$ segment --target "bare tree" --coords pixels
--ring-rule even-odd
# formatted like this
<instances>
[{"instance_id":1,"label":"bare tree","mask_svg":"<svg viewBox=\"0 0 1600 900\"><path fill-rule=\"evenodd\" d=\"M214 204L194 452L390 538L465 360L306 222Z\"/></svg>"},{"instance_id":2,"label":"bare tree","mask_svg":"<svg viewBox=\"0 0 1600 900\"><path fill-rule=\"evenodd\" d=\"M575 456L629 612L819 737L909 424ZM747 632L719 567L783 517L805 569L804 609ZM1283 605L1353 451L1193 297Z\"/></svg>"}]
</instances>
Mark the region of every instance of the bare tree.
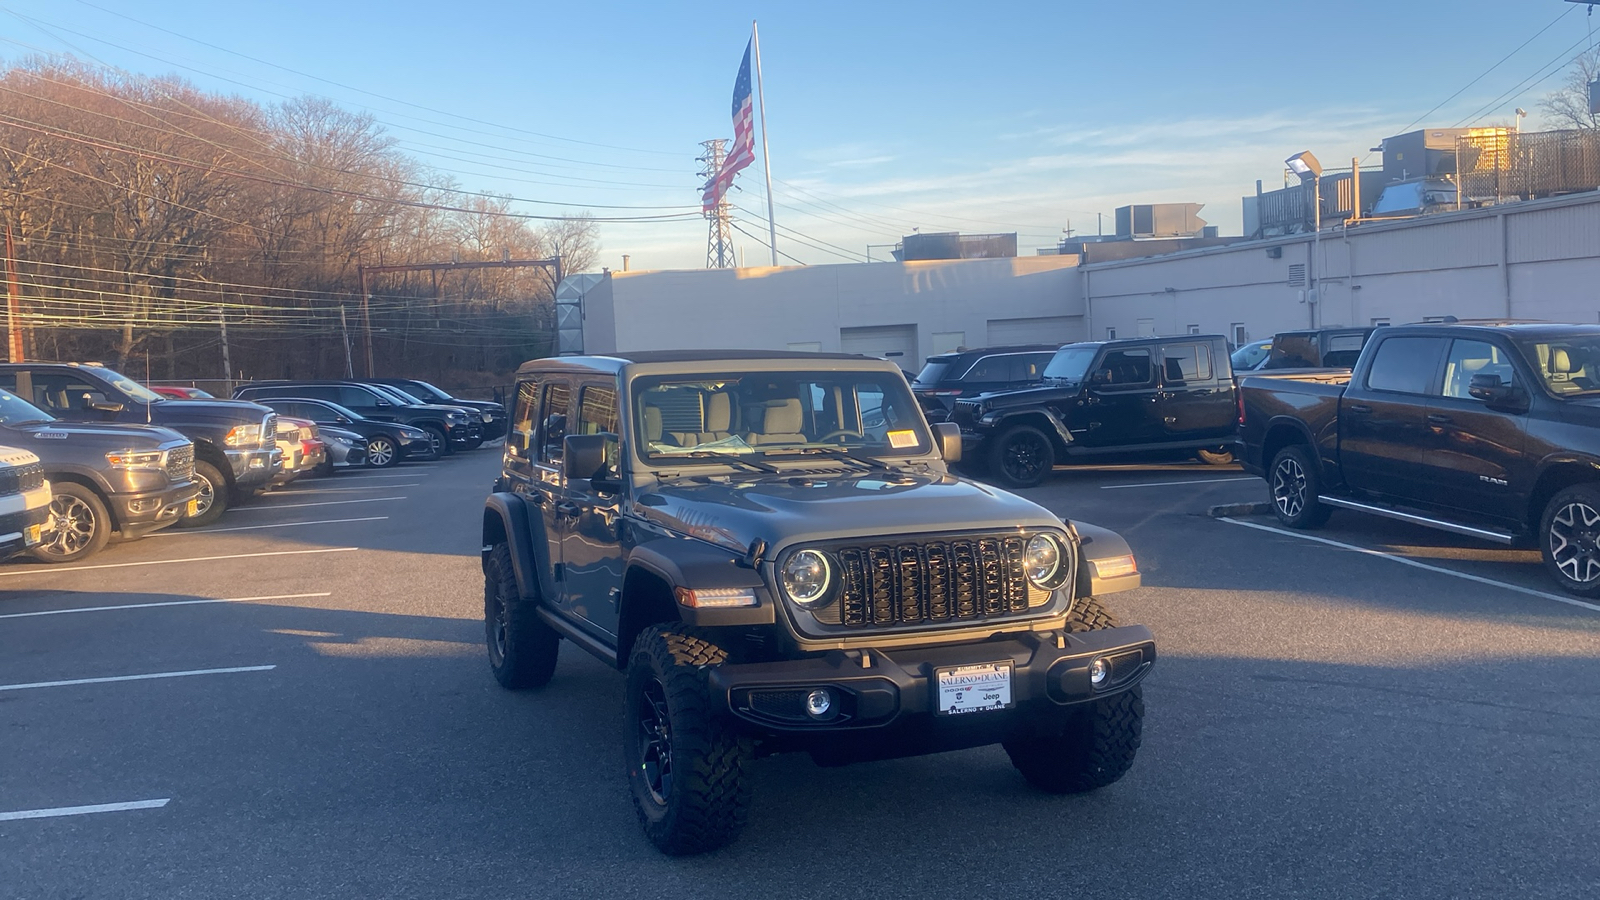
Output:
<instances>
[{"instance_id":1,"label":"bare tree","mask_svg":"<svg viewBox=\"0 0 1600 900\"><path fill-rule=\"evenodd\" d=\"M1541 103L1541 107L1551 126L1560 129L1600 130L1600 115L1591 111L1590 85L1600 78L1600 46L1579 54L1574 60L1566 76L1562 87L1548 95Z\"/></svg>"}]
</instances>

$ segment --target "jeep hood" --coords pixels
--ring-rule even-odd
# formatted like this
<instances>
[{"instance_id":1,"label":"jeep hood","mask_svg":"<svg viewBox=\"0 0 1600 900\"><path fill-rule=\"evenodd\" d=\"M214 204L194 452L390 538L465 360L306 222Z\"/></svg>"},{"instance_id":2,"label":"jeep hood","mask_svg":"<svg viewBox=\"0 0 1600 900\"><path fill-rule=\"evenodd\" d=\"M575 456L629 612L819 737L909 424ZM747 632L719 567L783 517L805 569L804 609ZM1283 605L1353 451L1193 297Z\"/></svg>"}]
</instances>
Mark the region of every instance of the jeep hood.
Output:
<instances>
[{"instance_id":1,"label":"jeep hood","mask_svg":"<svg viewBox=\"0 0 1600 900\"><path fill-rule=\"evenodd\" d=\"M1078 384L1057 383L1034 386L1018 390L989 393L961 398L962 400L987 401L989 409L1039 404L1049 401L1074 398L1080 394L1082 387Z\"/></svg>"},{"instance_id":2,"label":"jeep hood","mask_svg":"<svg viewBox=\"0 0 1600 900\"><path fill-rule=\"evenodd\" d=\"M774 550L789 544L861 536L884 536L971 530L1008 530L1020 527L1061 527L1060 519L1038 505L997 488L935 473L857 473L824 475L710 476L710 481L675 479L648 486L635 501L636 514L678 533L696 537L741 552L758 538Z\"/></svg>"}]
</instances>

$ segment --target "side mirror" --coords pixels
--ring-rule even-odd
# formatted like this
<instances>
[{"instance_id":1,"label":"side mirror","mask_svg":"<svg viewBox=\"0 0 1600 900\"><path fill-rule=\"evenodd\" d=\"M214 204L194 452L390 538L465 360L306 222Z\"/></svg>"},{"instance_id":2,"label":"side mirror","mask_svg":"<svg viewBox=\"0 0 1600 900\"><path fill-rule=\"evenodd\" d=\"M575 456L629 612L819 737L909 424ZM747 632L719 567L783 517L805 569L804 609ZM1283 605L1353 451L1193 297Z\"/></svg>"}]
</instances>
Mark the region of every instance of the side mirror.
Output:
<instances>
[{"instance_id":1,"label":"side mirror","mask_svg":"<svg viewBox=\"0 0 1600 900\"><path fill-rule=\"evenodd\" d=\"M337 415L335 419L336 424L344 425L345 424L352 424L352 420L348 418L341 415Z\"/></svg>"},{"instance_id":2,"label":"side mirror","mask_svg":"<svg viewBox=\"0 0 1600 900\"><path fill-rule=\"evenodd\" d=\"M374 405L379 408L388 408L394 406L391 402L382 398L377 398Z\"/></svg>"},{"instance_id":3,"label":"side mirror","mask_svg":"<svg viewBox=\"0 0 1600 900\"><path fill-rule=\"evenodd\" d=\"M106 413L120 413L124 408L124 404L105 401L88 401L86 405L88 409Z\"/></svg>"},{"instance_id":4,"label":"side mirror","mask_svg":"<svg viewBox=\"0 0 1600 900\"><path fill-rule=\"evenodd\" d=\"M946 462L951 464L959 462L962 456L962 441L960 428L957 424L949 422L941 422L933 424L934 435L941 455Z\"/></svg>"},{"instance_id":5,"label":"side mirror","mask_svg":"<svg viewBox=\"0 0 1600 900\"><path fill-rule=\"evenodd\" d=\"M1503 383L1499 375L1493 374L1478 374L1472 376L1468 392L1471 397L1483 401L1488 408L1511 413L1520 413L1528 411L1529 399L1526 391L1516 385Z\"/></svg>"},{"instance_id":6,"label":"side mirror","mask_svg":"<svg viewBox=\"0 0 1600 900\"><path fill-rule=\"evenodd\" d=\"M563 474L569 482L578 479L587 479L595 490L608 493L618 493L622 485L615 473L614 461L617 457L619 440L616 434L603 432L598 434L568 435L563 440Z\"/></svg>"}]
</instances>

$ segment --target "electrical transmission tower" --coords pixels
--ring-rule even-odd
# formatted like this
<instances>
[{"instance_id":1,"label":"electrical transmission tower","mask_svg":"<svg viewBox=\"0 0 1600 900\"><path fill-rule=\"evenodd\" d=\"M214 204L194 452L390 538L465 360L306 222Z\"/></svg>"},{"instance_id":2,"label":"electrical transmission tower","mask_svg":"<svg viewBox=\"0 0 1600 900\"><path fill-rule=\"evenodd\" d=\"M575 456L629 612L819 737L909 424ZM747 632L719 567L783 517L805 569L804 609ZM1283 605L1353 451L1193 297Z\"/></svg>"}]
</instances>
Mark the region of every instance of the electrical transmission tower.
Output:
<instances>
[{"instance_id":1,"label":"electrical transmission tower","mask_svg":"<svg viewBox=\"0 0 1600 900\"><path fill-rule=\"evenodd\" d=\"M705 217L709 220L707 268L732 268L736 266L732 236L732 229L728 202L722 197L713 210L705 213ZM696 159L705 164L700 174L707 184L721 171L726 155L726 139L702 141L703 155Z\"/></svg>"}]
</instances>

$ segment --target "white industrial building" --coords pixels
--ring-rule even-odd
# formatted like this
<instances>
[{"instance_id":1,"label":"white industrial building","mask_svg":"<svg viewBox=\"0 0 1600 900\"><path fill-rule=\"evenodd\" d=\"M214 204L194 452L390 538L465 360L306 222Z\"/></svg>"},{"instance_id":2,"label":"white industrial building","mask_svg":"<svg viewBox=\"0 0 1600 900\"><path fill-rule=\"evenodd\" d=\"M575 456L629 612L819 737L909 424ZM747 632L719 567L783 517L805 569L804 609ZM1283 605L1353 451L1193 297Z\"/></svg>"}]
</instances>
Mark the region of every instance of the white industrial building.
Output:
<instances>
[{"instance_id":1,"label":"white industrial building","mask_svg":"<svg viewBox=\"0 0 1600 900\"><path fill-rule=\"evenodd\" d=\"M925 356L960 347L1196 332L1222 333L1239 342L1310 325L1398 323L1438 318L1516 318L1585 323L1600 322L1600 193L1588 193L1325 230L1319 237L1295 235L1084 265L1074 255L741 269L619 272L577 276L563 283L557 299L562 353L730 347L858 352L893 359L914 372Z\"/></svg>"}]
</instances>

